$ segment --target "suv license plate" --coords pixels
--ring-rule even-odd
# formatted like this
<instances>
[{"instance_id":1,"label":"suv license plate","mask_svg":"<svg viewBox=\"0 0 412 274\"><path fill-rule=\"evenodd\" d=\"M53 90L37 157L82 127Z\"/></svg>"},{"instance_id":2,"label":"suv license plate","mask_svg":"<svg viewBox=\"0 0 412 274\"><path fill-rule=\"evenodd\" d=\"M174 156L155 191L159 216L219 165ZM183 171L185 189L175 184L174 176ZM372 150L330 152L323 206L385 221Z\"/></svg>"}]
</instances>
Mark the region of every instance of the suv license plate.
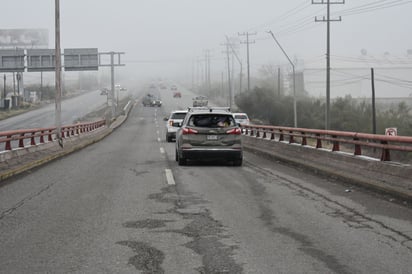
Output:
<instances>
[{"instance_id":1,"label":"suv license plate","mask_svg":"<svg viewBox=\"0 0 412 274\"><path fill-rule=\"evenodd\" d=\"M218 136L216 135L207 135L207 140L218 140Z\"/></svg>"}]
</instances>

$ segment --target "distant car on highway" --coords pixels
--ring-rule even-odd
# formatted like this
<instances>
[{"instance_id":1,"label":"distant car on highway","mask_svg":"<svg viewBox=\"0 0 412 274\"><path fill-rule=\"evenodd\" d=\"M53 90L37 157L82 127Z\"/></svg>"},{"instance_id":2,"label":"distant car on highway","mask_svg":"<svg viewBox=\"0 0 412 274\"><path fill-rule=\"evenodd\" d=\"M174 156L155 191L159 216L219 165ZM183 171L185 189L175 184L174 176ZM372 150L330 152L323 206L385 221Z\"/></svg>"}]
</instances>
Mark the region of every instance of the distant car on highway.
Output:
<instances>
[{"instance_id":1,"label":"distant car on highway","mask_svg":"<svg viewBox=\"0 0 412 274\"><path fill-rule=\"evenodd\" d=\"M176 98L181 98L182 95L180 94L182 93L177 91L173 93L173 97Z\"/></svg>"},{"instance_id":2,"label":"distant car on highway","mask_svg":"<svg viewBox=\"0 0 412 274\"><path fill-rule=\"evenodd\" d=\"M161 99L157 97L152 94L148 93L142 100L142 101L143 106L149 106L153 107L155 106L159 107L163 104L162 103Z\"/></svg>"},{"instance_id":3,"label":"distant car on highway","mask_svg":"<svg viewBox=\"0 0 412 274\"><path fill-rule=\"evenodd\" d=\"M172 85L171 88L171 90L177 90L177 86L176 85Z\"/></svg>"},{"instance_id":4,"label":"distant car on highway","mask_svg":"<svg viewBox=\"0 0 412 274\"><path fill-rule=\"evenodd\" d=\"M100 95L108 95L109 91L107 88L103 88L101 91Z\"/></svg>"},{"instance_id":5,"label":"distant car on highway","mask_svg":"<svg viewBox=\"0 0 412 274\"><path fill-rule=\"evenodd\" d=\"M181 123L185 117L188 111L189 110L174 110L170 115L170 116L165 118L165 121L167 121L166 126L166 140L167 142L171 142L176 137L176 133L179 128Z\"/></svg>"},{"instance_id":6,"label":"distant car on highway","mask_svg":"<svg viewBox=\"0 0 412 274\"><path fill-rule=\"evenodd\" d=\"M187 160L222 159L232 161L234 166L242 166L243 152L241 138L241 130L238 126L232 114L229 109L205 107L202 108L190 108L176 134L175 158L179 165L186 165Z\"/></svg>"},{"instance_id":7,"label":"distant car on highway","mask_svg":"<svg viewBox=\"0 0 412 274\"><path fill-rule=\"evenodd\" d=\"M245 113L233 113L233 115L237 124L238 125L242 124L249 125L250 123L250 121L248 115Z\"/></svg>"}]
</instances>

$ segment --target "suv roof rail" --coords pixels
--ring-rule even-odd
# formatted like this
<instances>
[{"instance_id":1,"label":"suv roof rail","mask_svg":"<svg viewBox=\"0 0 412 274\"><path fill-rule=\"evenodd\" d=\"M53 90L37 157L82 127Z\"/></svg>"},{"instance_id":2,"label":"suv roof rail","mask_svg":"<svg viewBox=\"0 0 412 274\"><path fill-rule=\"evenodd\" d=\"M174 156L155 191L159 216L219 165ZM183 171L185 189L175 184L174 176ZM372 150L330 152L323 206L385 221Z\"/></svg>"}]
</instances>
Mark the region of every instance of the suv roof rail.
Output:
<instances>
[{"instance_id":1,"label":"suv roof rail","mask_svg":"<svg viewBox=\"0 0 412 274\"><path fill-rule=\"evenodd\" d=\"M213 110L220 110L224 111L231 112L230 107L217 107L206 106L202 107L188 107L188 111L191 112L196 111L207 110L205 111L209 110L209 112L213 112Z\"/></svg>"}]
</instances>

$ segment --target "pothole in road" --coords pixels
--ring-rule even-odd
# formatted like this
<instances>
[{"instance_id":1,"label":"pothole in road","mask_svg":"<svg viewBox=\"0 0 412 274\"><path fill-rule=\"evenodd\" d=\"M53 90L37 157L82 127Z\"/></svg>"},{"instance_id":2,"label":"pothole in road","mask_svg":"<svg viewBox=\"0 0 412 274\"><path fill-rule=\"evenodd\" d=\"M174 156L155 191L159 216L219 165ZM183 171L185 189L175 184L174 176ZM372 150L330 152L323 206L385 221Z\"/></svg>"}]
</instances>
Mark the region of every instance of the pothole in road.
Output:
<instances>
[{"instance_id":1,"label":"pothole in road","mask_svg":"<svg viewBox=\"0 0 412 274\"><path fill-rule=\"evenodd\" d=\"M239 265L238 265L232 257L234 251L238 247L234 245L230 246L224 245L221 241L221 239L231 237L224 235L224 228L222 224L211 217L209 211L205 211L201 213L180 213L184 219L188 219L192 220L187 226L180 230L172 230L168 231L171 232L183 235L192 239L192 241L188 242L185 246L202 256L202 264L204 265L196 270L200 273L243 273L243 268Z\"/></svg>"},{"instance_id":2,"label":"pothole in road","mask_svg":"<svg viewBox=\"0 0 412 274\"><path fill-rule=\"evenodd\" d=\"M202 260L202 267L195 269L200 273L243 273L243 268L235 262L233 258L234 252L237 248L236 244L229 246L222 243L221 240L230 238L230 236L224 234L225 230L221 222L213 219L209 210L203 207L210 203L192 193L186 193L174 187L167 187L162 189L162 193L152 195L148 198L154 199L160 202L169 202L174 203L175 207L168 212L182 216L184 220L191 221L183 229L173 230L167 230L164 232L180 234L193 240L183 245L192 250L201 256ZM179 194L172 198L170 192Z\"/></svg>"},{"instance_id":3,"label":"pothole in road","mask_svg":"<svg viewBox=\"0 0 412 274\"><path fill-rule=\"evenodd\" d=\"M130 257L128 263L134 266L138 270L143 271L141 272L145 274L154 273L165 273L161 266L162 263L166 256L160 251L152 247L145 243L136 241L121 241L116 243L117 244L131 248L136 254L136 256Z\"/></svg>"},{"instance_id":4,"label":"pothole in road","mask_svg":"<svg viewBox=\"0 0 412 274\"><path fill-rule=\"evenodd\" d=\"M243 268L233 260L234 251L238 248L236 245L229 245L222 243L222 239L230 239L230 236L225 235L225 229L221 222L213 219L209 210L203 207L204 205L210 203L191 193L180 194L174 186L163 187L161 193L150 194L148 198L161 203L169 203L175 205L166 212L176 214L188 221L187 225L181 229L168 229L155 232L160 233L171 233L181 235L192 240L183 245L196 253L200 255L202 262L202 266L194 270L200 273L243 273ZM117 244L129 247L137 254L129 259L129 263L145 273L164 273L165 271L160 267L165 257L162 252L142 242L128 241L122 241ZM174 221L165 220L148 219L136 221L127 222L122 225L127 228L146 229L153 229L166 227L168 223ZM158 212L157 214L164 214L164 212Z\"/></svg>"},{"instance_id":5,"label":"pothole in road","mask_svg":"<svg viewBox=\"0 0 412 274\"><path fill-rule=\"evenodd\" d=\"M144 229L142 228L152 229L166 227L166 225L168 222L172 222L174 221L163 220L149 219L145 219L147 220L133 221L127 222L123 224L124 227L129 228Z\"/></svg>"}]
</instances>

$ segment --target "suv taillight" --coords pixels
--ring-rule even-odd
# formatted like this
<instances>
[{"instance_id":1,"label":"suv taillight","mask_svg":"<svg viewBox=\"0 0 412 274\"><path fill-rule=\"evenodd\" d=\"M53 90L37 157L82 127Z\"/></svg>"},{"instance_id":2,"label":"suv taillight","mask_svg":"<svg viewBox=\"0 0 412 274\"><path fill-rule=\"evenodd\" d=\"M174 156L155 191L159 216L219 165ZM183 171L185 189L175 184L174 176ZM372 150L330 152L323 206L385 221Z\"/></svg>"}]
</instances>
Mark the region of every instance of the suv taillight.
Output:
<instances>
[{"instance_id":1,"label":"suv taillight","mask_svg":"<svg viewBox=\"0 0 412 274\"><path fill-rule=\"evenodd\" d=\"M240 135L241 133L241 129L239 128L235 128L231 129L225 132L228 134Z\"/></svg>"},{"instance_id":2,"label":"suv taillight","mask_svg":"<svg viewBox=\"0 0 412 274\"><path fill-rule=\"evenodd\" d=\"M182 130L182 134L185 135L192 134L196 134L199 132L195 130L190 128L183 127Z\"/></svg>"},{"instance_id":3,"label":"suv taillight","mask_svg":"<svg viewBox=\"0 0 412 274\"><path fill-rule=\"evenodd\" d=\"M173 120L169 120L169 125L172 126L173 126Z\"/></svg>"}]
</instances>

